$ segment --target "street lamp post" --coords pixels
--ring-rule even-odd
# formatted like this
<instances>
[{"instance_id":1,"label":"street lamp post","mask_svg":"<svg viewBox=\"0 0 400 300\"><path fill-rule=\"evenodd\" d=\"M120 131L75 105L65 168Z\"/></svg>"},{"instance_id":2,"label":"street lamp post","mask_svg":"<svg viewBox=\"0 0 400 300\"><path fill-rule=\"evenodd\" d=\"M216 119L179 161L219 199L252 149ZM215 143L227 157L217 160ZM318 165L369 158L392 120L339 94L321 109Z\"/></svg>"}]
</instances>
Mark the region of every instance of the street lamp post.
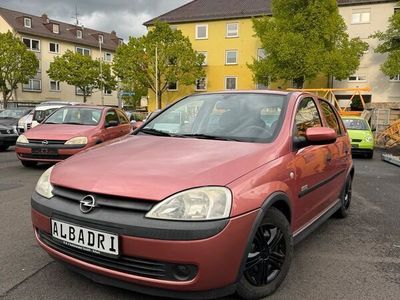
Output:
<instances>
[{"instance_id":1,"label":"street lamp post","mask_svg":"<svg viewBox=\"0 0 400 300\"><path fill-rule=\"evenodd\" d=\"M155 74L156 88L155 86L156 92L156 105L157 109L161 109L160 105L159 104L159 97L158 92L159 94L158 87L158 48L156 45L155 52Z\"/></svg>"},{"instance_id":2,"label":"street lamp post","mask_svg":"<svg viewBox=\"0 0 400 300\"><path fill-rule=\"evenodd\" d=\"M100 37L98 37L99 46L100 56L100 82L101 98L101 102L103 106L104 104L104 98L103 77L102 62L103 64L102 55L102 43L100 39Z\"/></svg>"}]
</instances>

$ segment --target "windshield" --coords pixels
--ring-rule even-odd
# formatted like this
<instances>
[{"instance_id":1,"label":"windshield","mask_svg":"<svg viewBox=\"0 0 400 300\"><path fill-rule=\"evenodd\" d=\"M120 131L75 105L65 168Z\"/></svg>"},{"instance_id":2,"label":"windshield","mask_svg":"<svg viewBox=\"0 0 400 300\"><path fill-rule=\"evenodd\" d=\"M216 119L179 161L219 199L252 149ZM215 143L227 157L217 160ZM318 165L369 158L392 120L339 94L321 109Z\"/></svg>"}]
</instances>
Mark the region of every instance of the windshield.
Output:
<instances>
[{"instance_id":1,"label":"windshield","mask_svg":"<svg viewBox=\"0 0 400 300\"><path fill-rule=\"evenodd\" d=\"M184 99L162 112L153 119L144 127L139 131L143 134L189 138L228 140L244 142L271 142L280 130L281 122L284 116L284 110L286 102L286 96L282 95L247 93L225 93L223 94L204 94L191 96Z\"/></svg>"},{"instance_id":2,"label":"windshield","mask_svg":"<svg viewBox=\"0 0 400 300\"><path fill-rule=\"evenodd\" d=\"M90 125L94 126L98 124L100 120L102 111L101 109L84 107L62 107L49 117L45 122L45 124L63 124L86 125Z\"/></svg>"},{"instance_id":3,"label":"windshield","mask_svg":"<svg viewBox=\"0 0 400 300\"><path fill-rule=\"evenodd\" d=\"M350 130L369 130L369 128L367 123L365 120L357 119L343 119L344 124L347 129Z\"/></svg>"},{"instance_id":4,"label":"windshield","mask_svg":"<svg viewBox=\"0 0 400 300\"><path fill-rule=\"evenodd\" d=\"M26 114L27 112L26 110L16 109L7 109L9 110L5 110L1 112L0 113L0 118L20 118Z\"/></svg>"}]
</instances>

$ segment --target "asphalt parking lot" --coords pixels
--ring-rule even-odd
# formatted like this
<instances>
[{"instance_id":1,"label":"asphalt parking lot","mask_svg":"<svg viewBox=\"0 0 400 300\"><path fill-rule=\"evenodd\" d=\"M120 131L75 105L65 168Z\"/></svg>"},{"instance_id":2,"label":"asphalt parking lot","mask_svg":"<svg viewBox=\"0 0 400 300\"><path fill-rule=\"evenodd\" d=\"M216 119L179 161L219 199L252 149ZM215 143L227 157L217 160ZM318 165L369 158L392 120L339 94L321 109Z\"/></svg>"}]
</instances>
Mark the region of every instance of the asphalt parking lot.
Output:
<instances>
[{"instance_id":1,"label":"asphalt parking lot","mask_svg":"<svg viewBox=\"0 0 400 300\"><path fill-rule=\"evenodd\" d=\"M356 175L353 190L353 201L350 215L346 220L330 219L310 236L295 247L294 258L289 275L277 293L268 299L400 299L400 168L381 161L377 152L373 160L355 158ZM0 152L0 299L71 299L75 298L98 299L161 299L101 285L94 283L83 277L72 272L52 260L35 242L30 219L30 195L45 166L34 169L23 168L17 160L12 148L6 152ZM224 299L236 299L232 296Z\"/></svg>"}]
</instances>

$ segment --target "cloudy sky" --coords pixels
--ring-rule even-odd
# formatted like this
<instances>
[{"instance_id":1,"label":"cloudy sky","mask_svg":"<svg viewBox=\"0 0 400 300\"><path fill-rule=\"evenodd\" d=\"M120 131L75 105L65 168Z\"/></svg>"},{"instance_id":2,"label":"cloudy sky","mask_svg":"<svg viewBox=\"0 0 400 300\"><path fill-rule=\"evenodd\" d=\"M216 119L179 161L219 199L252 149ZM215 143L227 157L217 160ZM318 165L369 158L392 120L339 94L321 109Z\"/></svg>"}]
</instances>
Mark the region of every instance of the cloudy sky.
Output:
<instances>
[{"instance_id":1,"label":"cloudy sky","mask_svg":"<svg viewBox=\"0 0 400 300\"><path fill-rule=\"evenodd\" d=\"M120 37L126 39L130 36L139 36L145 34L146 30L142 23L150 19L186 3L192 0L93 0L0 0L0 6L6 8L37 15L47 14L49 18L70 23L75 23L75 2L77 5L80 23L87 27L108 32L115 30Z\"/></svg>"}]
</instances>

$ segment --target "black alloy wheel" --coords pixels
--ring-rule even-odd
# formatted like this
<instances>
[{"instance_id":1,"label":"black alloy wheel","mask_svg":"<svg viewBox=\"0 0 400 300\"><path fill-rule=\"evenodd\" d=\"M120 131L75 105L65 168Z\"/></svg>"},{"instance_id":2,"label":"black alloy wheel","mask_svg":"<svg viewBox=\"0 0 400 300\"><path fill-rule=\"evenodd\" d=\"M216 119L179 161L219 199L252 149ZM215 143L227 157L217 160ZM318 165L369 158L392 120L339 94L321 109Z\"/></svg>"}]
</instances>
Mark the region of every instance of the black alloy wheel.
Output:
<instances>
[{"instance_id":1,"label":"black alloy wheel","mask_svg":"<svg viewBox=\"0 0 400 300\"><path fill-rule=\"evenodd\" d=\"M290 266L293 250L293 246L290 225L285 216L278 210L274 208L269 208L266 213L264 218L258 227L249 248L244 268L243 275L238 285L237 293L244 299L248 300L261 298L270 295L276 291L287 275Z\"/></svg>"},{"instance_id":2,"label":"black alloy wheel","mask_svg":"<svg viewBox=\"0 0 400 300\"><path fill-rule=\"evenodd\" d=\"M353 177L349 176L346 181L342 192L340 202L341 200L341 206L336 213L335 216L339 218L345 218L348 216L352 198L352 178Z\"/></svg>"}]
</instances>

